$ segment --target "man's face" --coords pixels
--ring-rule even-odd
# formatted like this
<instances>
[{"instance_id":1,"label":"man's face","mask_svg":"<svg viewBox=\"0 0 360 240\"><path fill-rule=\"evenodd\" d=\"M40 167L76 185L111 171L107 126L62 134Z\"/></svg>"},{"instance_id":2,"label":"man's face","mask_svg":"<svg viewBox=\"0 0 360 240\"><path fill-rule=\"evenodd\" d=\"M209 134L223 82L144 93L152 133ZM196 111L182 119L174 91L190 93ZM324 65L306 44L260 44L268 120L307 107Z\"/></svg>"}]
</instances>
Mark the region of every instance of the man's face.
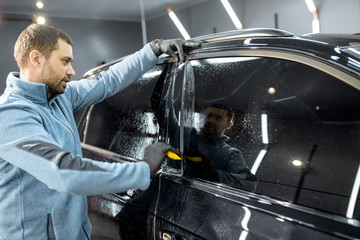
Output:
<instances>
[{"instance_id":1,"label":"man's face","mask_svg":"<svg viewBox=\"0 0 360 240\"><path fill-rule=\"evenodd\" d=\"M205 111L206 116L204 125L201 131L202 134L210 138L220 137L226 130L232 126L232 122L228 119L227 115L227 111L224 109L217 108L213 107L207 107Z\"/></svg>"},{"instance_id":2,"label":"man's face","mask_svg":"<svg viewBox=\"0 0 360 240\"><path fill-rule=\"evenodd\" d=\"M74 71L71 64L73 58L72 51L72 46L63 41L64 40L58 39L59 48L55 50L51 53L49 58L45 61L41 75L41 82L48 86L48 100L55 94L62 94L65 90L67 82L69 82L71 77L76 75Z\"/></svg>"}]
</instances>

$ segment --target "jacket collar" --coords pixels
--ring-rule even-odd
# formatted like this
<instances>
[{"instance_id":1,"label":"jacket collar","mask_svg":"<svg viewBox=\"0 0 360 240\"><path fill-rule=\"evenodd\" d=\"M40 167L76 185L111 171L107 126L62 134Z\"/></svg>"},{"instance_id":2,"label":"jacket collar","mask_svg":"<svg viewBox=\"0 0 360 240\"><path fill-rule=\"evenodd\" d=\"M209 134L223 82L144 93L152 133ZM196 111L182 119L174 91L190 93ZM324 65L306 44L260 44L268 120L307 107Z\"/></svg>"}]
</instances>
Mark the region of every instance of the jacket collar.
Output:
<instances>
[{"instance_id":1,"label":"jacket collar","mask_svg":"<svg viewBox=\"0 0 360 240\"><path fill-rule=\"evenodd\" d=\"M48 88L45 84L41 83L34 83L19 79L19 72L12 72L8 75L7 79L5 92L18 92L24 97L34 102L41 103L46 103L46 105L48 101L47 96Z\"/></svg>"}]
</instances>

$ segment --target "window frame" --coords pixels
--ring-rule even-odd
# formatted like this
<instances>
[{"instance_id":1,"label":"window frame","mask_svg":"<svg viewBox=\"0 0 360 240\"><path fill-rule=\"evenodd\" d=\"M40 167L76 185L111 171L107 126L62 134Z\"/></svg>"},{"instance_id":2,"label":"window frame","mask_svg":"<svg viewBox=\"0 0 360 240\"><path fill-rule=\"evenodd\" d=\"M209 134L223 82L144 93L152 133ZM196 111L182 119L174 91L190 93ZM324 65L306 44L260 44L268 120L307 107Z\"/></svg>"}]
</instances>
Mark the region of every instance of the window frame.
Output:
<instances>
[{"instance_id":1,"label":"window frame","mask_svg":"<svg viewBox=\"0 0 360 240\"><path fill-rule=\"evenodd\" d=\"M241 57L259 57L279 59L300 63L321 71L349 85L360 91L360 77L355 75L351 70L344 66L341 66L335 63L333 64L326 59L322 59L309 54L290 50L272 49L265 49L257 48L255 49L246 49L224 50L211 50L207 52L196 52L190 55L185 62L184 79L182 82L182 91L187 91L186 90L185 84L187 80L186 75L188 64L191 60L197 60L210 58ZM247 195L250 194L262 199L267 199L275 202L279 204L287 206L300 211L327 218L337 219L339 221L349 223L349 219L341 215L329 213L321 210L317 210L309 206L300 205L282 200L278 200L272 197L251 192L247 192L246 190L236 189L212 182L200 179L194 179L183 175L183 155L182 157L181 176L190 181L202 183L198 186L205 184L217 188L219 187L224 188L225 192L243 192ZM181 102L182 106L190 101L194 101L195 97L194 93L185 93L183 92ZM184 120L181 116L180 121L180 131L184 133ZM191 96L193 99L183 98L184 95ZM358 222L360 221L352 217L353 221ZM180 142L184 141L182 133ZM181 112L184 110L181 107Z\"/></svg>"}]
</instances>

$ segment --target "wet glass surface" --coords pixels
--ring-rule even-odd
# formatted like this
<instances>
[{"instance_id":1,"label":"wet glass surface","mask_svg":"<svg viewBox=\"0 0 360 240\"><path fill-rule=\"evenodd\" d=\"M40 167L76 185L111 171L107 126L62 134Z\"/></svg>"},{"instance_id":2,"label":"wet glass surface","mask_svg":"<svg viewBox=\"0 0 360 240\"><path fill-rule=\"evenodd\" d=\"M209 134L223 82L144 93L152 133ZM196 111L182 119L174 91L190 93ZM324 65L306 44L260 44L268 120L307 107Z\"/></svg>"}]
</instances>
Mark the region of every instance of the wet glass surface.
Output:
<instances>
[{"instance_id":1,"label":"wet glass surface","mask_svg":"<svg viewBox=\"0 0 360 240\"><path fill-rule=\"evenodd\" d=\"M313 68L289 61L273 59L236 57L237 58L218 58L191 61L186 71L187 82L194 83L195 99L195 103L185 101L183 109L193 109L194 114L187 114L194 119L185 121L190 122L193 130L184 135L185 174L243 189L252 190L253 185L243 184L244 180L253 180L247 170L257 177L256 192L291 202L342 215L346 214L358 167L359 146L360 95L359 91L331 76ZM234 114L233 123L226 122L226 111L223 110L224 106L231 108ZM205 159L210 159L210 164L198 164ZM359 219L359 213L354 211L355 216ZM240 152L242 157L233 157ZM224 149L233 153L227 155ZM246 165L239 165L241 161ZM218 173L213 175L214 170Z\"/></svg>"},{"instance_id":2,"label":"wet glass surface","mask_svg":"<svg viewBox=\"0 0 360 240\"><path fill-rule=\"evenodd\" d=\"M94 106L90 114L90 119L87 126L83 131L88 133L84 142L119 154L128 157L142 160L145 148L150 144L158 141L159 135L159 125L155 117L151 104L151 100L155 84L162 73L163 66L156 66L146 73L132 85L115 95Z\"/></svg>"}]
</instances>

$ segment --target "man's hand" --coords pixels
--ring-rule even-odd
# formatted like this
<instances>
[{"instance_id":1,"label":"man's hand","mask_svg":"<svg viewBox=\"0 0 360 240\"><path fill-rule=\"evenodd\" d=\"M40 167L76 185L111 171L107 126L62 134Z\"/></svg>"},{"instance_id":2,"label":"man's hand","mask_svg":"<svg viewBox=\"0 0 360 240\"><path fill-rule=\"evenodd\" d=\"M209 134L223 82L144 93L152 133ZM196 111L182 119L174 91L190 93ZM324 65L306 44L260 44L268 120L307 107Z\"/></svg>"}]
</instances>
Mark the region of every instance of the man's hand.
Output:
<instances>
[{"instance_id":1,"label":"man's hand","mask_svg":"<svg viewBox=\"0 0 360 240\"><path fill-rule=\"evenodd\" d=\"M151 176L158 171L160 167L166 156L166 152L170 150L175 151L171 146L162 142L157 142L146 147L145 149L144 156L143 160L150 166Z\"/></svg>"},{"instance_id":2,"label":"man's hand","mask_svg":"<svg viewBox=\"0 0 360 240\"><path fill-rule=\"evenodd\" d=\"M157 56L159 56L164 53L166 53L167 54L177 62L179 61L179 57L181 62L185 62L185 53L189 52L191 50L199 48L201 46L201 42L199 41L189 40L185 40L178 38L180 39L172 39L166 40L158 39L151 42L151 46ZM177 51L177 54L174 52Z\"/></svg>"},{"instance_id":3,"label":"man's hand","mask_svg":"<svg viewBox=\"0 0 360 240\"><path fill-rule=\"evenodd\" d=\"M186 175L203 179L211 181L219 181L219 177L218 174L214 168L213 168L210 157L203 153L195 149L185 149L184 153L185 157L185 167L184 171L185 175Z\"/></svg>"}]
</instances>

